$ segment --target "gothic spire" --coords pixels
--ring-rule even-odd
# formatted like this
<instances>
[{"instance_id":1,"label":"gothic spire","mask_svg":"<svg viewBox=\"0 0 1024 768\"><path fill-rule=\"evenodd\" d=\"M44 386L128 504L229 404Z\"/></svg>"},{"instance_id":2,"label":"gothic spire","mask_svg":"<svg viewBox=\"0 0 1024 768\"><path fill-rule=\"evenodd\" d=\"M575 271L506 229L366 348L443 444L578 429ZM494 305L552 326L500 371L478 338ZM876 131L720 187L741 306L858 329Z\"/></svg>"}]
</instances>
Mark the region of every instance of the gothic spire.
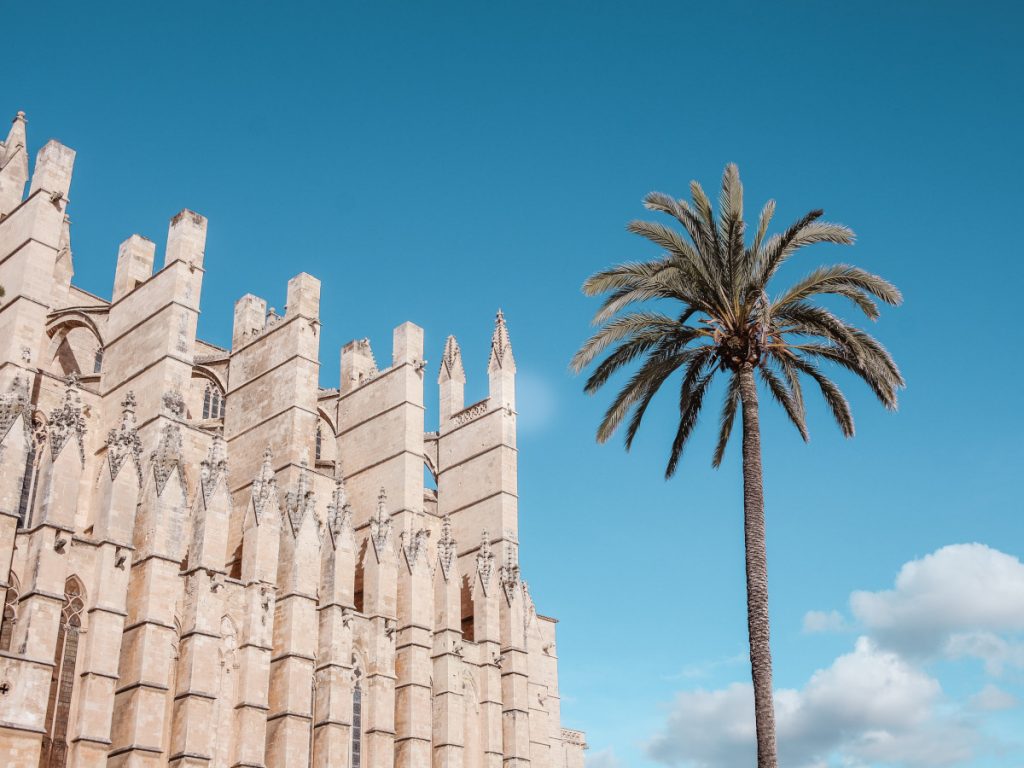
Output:
<instances>
[{"instance_id":1,"label":"gothic spire","mask_svg":"<svg viewBox=\"0 0 1024 768\"><path fill-rule=\"evenodd\" d=\"M453 563L455 562L456 550L456 543L452 535L452 528L450 516L446 514L442 519L441 533L441 537L438 542L438 558L444 579L448 581L451 575Z\"/></svg>"},{"instance_id":2,"label":"gothic spire","mask_svg":"<svg viewBox=\"0 0 1024 768\"><path fill-rule=\"evenodd\" d=\"M84 444L85 424L78 387L78 377L72 373L67 379L66 387L62 405L52 411L48 421L48 434L51 445L51 459L55 462L69 438L74 438L77 444L80 460L83 466L85 462Z\"/></svg>"},{"instance_id":3,"label":"gothic spire","mask_svg":"<svg viewBox=\"0 0 1024 768\"><path fill-rule=\"evenodd\" d=\"M142 443L137 431L135 414L136 400L133 392L129 391L121 402L122 412L122 418L119 427L109 430L107 440L107 457L111 480L115 480L126 459L132 457L140 487L143 480L141 464Z\"/></svg>"},{"instance_id":4,"label":"gothic spire","mask_svg":"<svg viewBox=\"0 0 1024 768\"><path fill-rule=\"evenodd\" d=\"M19 372L12 380L9 391L0 396L0 442L4 439L15 422L19 417L23 417L23 426L26 443L31 440L31 409L29 401L30 393L28 379Z\"/></svg>"},{"instance_id":5,"label":"gothic spire","mask_svg":"<svg viewBox=\"0 0 1024 768\"><path fill-rule=\"evenodd\" d=\"M382 556L391 539L392 531L392 520L386 509L386 490L382 487L379 493L376 514L370 518L371 536L378 558Z\"/></svg>"},{"instance_id":6,"label":"gothic spire","mask_svg":"<svg viewBox=\"0 0 1024 768\"><path fill-rule=\"evenodd\" d=\"M226 477L227 465L227 459L226 444L221 434L221 430L219 428L214 434L207 456L201 461L200 472L204 498L208 498L222 477Z\"/></svg>"},{"instance_id":7,"label":"gothic spire","mask_svg":"<svg viewBox=\"0 0 1024 768\"><path fill-rule=\"evenodd\" d=\"M520 569L516 559L516 555L515 550L511 542L506 541L504 546L505 552L504 562L500 569L500 581L508 602L511 603L515 595L515 589L519 582L520 576Z\"/></svg>"},{"instance_id":8,"label":"gothic spire","mask_svg":"<svg viewBox=\"0 0 1024 768\"><path fill-rule=\"evenodd\" d=\"M262 463L259 471L253 482L251 492L253 508L258 522L271 496L276 496L277 487L272 462L272 452L269 446L265 449Z\"/></svg>"},{"instance_id":9,"label":"gothic spire","mask_svg":"<svg viewBox=\"0 0 1024 768\"><path fill-rule=\"evenodd\" d=\"M331 535L334 540L344 532L352 530L352 513L343 479L339 471L335 479L335 487L329 504L327 508L327 515L328 525Z\"/></svg>"},{"instance_id":10,"label":"gothic spire","mask_svg":"<svg viewBox=\"0 0 1024 768\"><path fill-rule=\"evenodd\" d=\"M494 557L487 529L483 529L481 536L481 545L476 557L476 563L477 571L485 592L488 590L494 566Z\"/></svg>"},{"instance_id":11,"label":"gothic spire","mask_svg":"<svg viewBox=\"0 0 1024 768\"><path fill-rule=\"evenodd\" d=\"M445 380L452 380L459 381L464 383L466 379L462 359L461 351L457 341L454 335L449 335L446 341L439 374L439 383Z\"/></svg>"},{"instance_id":12,"label":"gothic spire","mask_svg":"<svg viewBox=\"0 0 1024 768\"><path fill-rule=\"evenodd\" d=\"M509 335L503 312L499 309L496 316L496 323L492 338L490 354L488 364L488 371L493 372L500 369L509 372L515 372L515 364Z\"/></svg>"},{"instance_id":13,"label":"gothic spire","mask_svg":"<svg viewBox=\"0 0 1024 768\"><path fill-rule=\"evenodd\" d=\"M308 469L308 460L303 457L295 490L288 491L285 501L285 510L294 534L297 534L304 517L308 514L314 515L315 499L313 491L309 488Z\"/></svg>"}]
</instances>

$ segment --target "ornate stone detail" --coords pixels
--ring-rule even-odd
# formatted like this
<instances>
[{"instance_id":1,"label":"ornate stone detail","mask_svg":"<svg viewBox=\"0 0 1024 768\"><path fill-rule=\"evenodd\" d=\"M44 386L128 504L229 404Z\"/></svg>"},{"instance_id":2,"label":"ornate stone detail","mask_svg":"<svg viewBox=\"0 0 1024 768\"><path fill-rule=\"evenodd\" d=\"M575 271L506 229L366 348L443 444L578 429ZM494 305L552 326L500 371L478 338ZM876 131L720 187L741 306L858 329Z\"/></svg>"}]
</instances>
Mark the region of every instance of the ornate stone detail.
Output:
<instances>
[{"instance_id":1,"label":"ornate stone detail","mask_svg":"<svg viewBox=\"0 0 1024 768\"><path fill-rule=\"evenodd\" d=\"M335 486L330 503L327 508L327 515L328 525L332 538L336 543L338 538L344 534L352 531L352 512L343 479L340 475L335 478Z\"/></svg>"},{"instance_id":2,"label":"ornate stone detail","mask_svg":"<svg viewBox=\"0 0 1024 768\"><path fill-rule=\"evenodd\" d=\"M370 520L371 537L378 559L383 555L390 542L392 534L392 520L386 509L386 490L382 487L379 494L376 513Z\"/></svg>"},{"instance_id":3,"label":"ornate stone detail","mask_svg":"<svg viewBox=\"0 0 1024 768\"><path fill-rule=\"evenodd\" d=\"M442 520L441 531L441 537L438 543L438 558L444 579L448 581L451 575L456 556L456 543L452 535L452 529L450 515L445 515Z\"/></svg>"},{"instance_id":4,"label":"ornate stone detail","mask_svg":"<svg viewBox=\"0 0 1024 768\"><path fill-rule=\"evenodd\" d=\"M304 518L307 514L315 517L315 494L309 487L308 472L308 462L304 459L302 460L296 488L287 492L284 507L287 518L290 524L293 535L297 534Z\"/></svg>"},{"instance_id":5,"label":"ornate stone detail","mask_svg":"<svg viewBox=\"0 0 1024 768\"><path fill-rule=\"evenodd\" d=\"M177 419L183 419L185 412L185 403L181 394L176 391L168 391L163 394L162 399L162 404L165 414Z\"/></svg>"},{"instance_id":6,"label":"ornate stone detail","mask_svg":"<svg viewBox=\"0 0 1024 768\"><path fill-rule=\"evenodd\" d=\"M511 543L506 541L504 547L505 554L504 562L500 568L500 582L506 597L507 601L511 604L515 598L516 590L520 580L520 569L516 559L515 547Z\"/></svg>"},{"instance_id":7,"label":"ornate stone detail","mask_svg":"<svg viewBox=\"0 0 1024 768\"><path fill-rule=\"evenodd\" d=\"M141 463L142 443L137 431L135 414L136 400L133 392L129 391L122 402L122 418L119 428L108 431L107 444L107 457L111 480L115 480L126 459L131 458L135 467L138 482L141 488L143 480Z\"/></svg>"},{"instance_id":8,"label":"ornate stone detail","mask_svg":"<svg viewBox=\"0 0 1024 768\"><path fill-rule=\"evenodd\" d=\"M184 466L181 431L179 425L168 421L162 429L157 448L151 453L151 458L158 496L162 495L164 489L172 473L177 470L183 489L184 487Z\"/></svg>"},{"instance_id":9,"label":"ornate stone detail","mask_svg":"<svg viewBox=\"0 0 1024 768\"><path fill-rule=\"evenodd\" d=\"M214 435L207 456L200 462L200 469L201 485L205 499L211 495L217 484L223 477L226 481L227 467L227 461L226 444L219 430Z\"/></svg>"},{"instance_id":10,"label":"ornate stone detail","mask_svg":"<svg viewBox=\"0 0 1024 768\"><path fill-rule=\"evenodd\" d=\"M426 528L420 528L411 532L403 531L401 535L401 543L410 569L414 568L423 555L423 561L426 562L426 558L425 554L430 533Z\"/></svg>"},{"instance_id":11,"label":"ornate stone detail","mask_svg":"<svg viewBox=\"0 0 1024 768\"><path fill-rule=\"evenodd\" d=\"M63 402L60 407L51 412L48 422L48 433L50 441L52 461L56 461L59 455L69 439L74 438L77 444L80 460L83 466L85 462L84 442L85 424L79 392L77 375L72 374L68 378Z\"/></svg>"},{"instance_id":12,"label":"ornate stone detail","mask_svg":"<svg viewBox=\"0 0 1024 768\"><path fill-rule=\"evenodd\" d=\"M17 418L22 417L25 439L27 445L32 439L30 392L28 379L19 372L12 381L9 391L0 396L0 441L5 438Z\"/></svg>"},{"instance_id":13,"label":"ornate stone detail","mask_svg":"<svg viewBox=\"0 0 1024 768\"><path fill-rule=\"evenodd\" d=\"M272 464L272 453L269 445L265 450L260 470L252 484L252 504L258 522L272 495L276 498L277 489L275 475Z\"/></svg>"},{"instance_id":14,"label":"ornate stone detail","mask_svg":"<svg viewBox=\"0 0 1024 768\"><path fill-rule=\"evenodd\" d=\"M439 374L439 382L446 380L452 380L465 382L466 378L460 348L454 336L449 334L446 341Z\"/></svg>"},{"instance_id":15,"label":"ornate stone detail","mask_svg":"<svg viewBox=\"0 0 1024 768\"><path fill-rule=\"evenodd\" d=\"M485 528L482 533L481 545L476 556L476 565L479 578L485 592L488 590L491 578L494 568L494 558L488 533Z\"/></svg>"},{"instance_id":16,"label":"ornate stone detail","mask_svg":"<svg viewBox=\"0 0 1024 768\"><path fill-rule=\"evenodd\" d=\"M453 415L452 419L456 425L463 425L487 413L489 402L488 400L483 400L466 408L463 410Z\"/></svg>"},{"instance_id":17,"label":"ornate stone detail","mask_svg":"<svg viewBox=\"0 0 1024 768\"><path fill-rule=\"evenodd\" d=\"M490 354L488 364L488 371L492 372L501 369L511 372L515 372L515 365L508 331L502 311L498 309L495 328L493 333Z\"/></svg>"},{"instance_id":18,"label":"ornate stone detail","mask_svg":"<svg viewBox=\"0 0 1024 768\"><path fill-rule=\"evenodd\" d=\"M525 580L521 580L521 585L524 602L524 608L526 616L526 624L528 625L536 615L535 605L531 596L528 584Z\"/></svg>"}]
</instances>

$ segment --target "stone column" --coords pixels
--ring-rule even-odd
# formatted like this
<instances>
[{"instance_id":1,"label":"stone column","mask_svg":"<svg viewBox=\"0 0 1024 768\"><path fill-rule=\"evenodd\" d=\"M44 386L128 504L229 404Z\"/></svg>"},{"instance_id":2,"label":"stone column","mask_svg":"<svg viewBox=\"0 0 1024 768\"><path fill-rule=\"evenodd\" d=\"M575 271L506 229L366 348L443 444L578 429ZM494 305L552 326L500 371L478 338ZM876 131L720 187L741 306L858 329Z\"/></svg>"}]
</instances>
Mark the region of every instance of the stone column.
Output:
<instances>
[{"instance_id":1,"label":"stone column","mask_svg":"<svg viewBox=\"0 0 1024 768\"><path fill-rule=\"evenodd\" d=\"M322 561L319 614L319 647L317 662L315 694L313 768L349 768L351 752L352 696L353 687L352 634L356 550L351 511L343 482L339 477L328 509L327 532L322 547Z\"/></svg>"},{"instance_id":2,"label":"stone column","mask_svg":"<svg viewBox=\"0 0 1024 768\"><path fill-rule=\"evenodd\" d=\"M77 387L73 377L68 383L62 405L51 413L39 472L38 491L23 544L27 548L25 578L11 645L12 652L24 658L13 670L4 669L4 673L15 672L17 694L0 699L0 764L33 764L38 761L44 730L50 682L61 618L78 495L78 485L83 471L85 426Z\"/></svg>"},{"instance_id":3,"label":"stone column","mask_svg":"<svg viewBox=\"0 0 1024 768\"><path fill-rule=\"evenodd\" d=\"M528 768L530 761L530 734L528 688L529 679L528 658L526 649L524 600L515 550L511 544L505 543L505 561L500 570L500 581L502 592L500 600L502 725L504 764L507 768Z\"/></svg>"},{"instance_id":4,"label":"stone column","mask_svg":"<svg viewBox=\"0 0 1024 768\"><path fill-rule=\"evenodd\" d=\"M485 768L501 768L503 760L502 701L500 658L500 626L498 573L487 530L482 533L481 543L476 556L476 566L472 592L474 638L479 648L479 672L481 720L483 724L482 740Z\"/></svg>"},{"instance_id":5,"label":"stone column","mask_svg":"<svg viewBox=\"0 0 1024 768\"><path fill-rule=\"evenodd\" d=\"M273 633L273 654L270 666L270 684L266 755L268 768L285 768L307 765L310 758L311 696L317 639L316 595L320 563L319 522L316 516L314 495L308 484L308 474L304 461L295 489L287 493L281 512L283 518L277 581L278 590Z\"/></svg>"},{"instance_id":6,"label":"stone column","mask_svg":"<svg viewBox=\"0 0 1024 768\"><path fill-rule=\"evenodd\" d=\"M397 612L397 559L391 518L387 511L385 491L381 488L376 513L370 518L369 537L364 558L364 613L369 621L369 645L363 704L365 768L393 768L395 755L395 639Z\"/></svg>"},{"instance_id":7,"label":"stone column","mask_svg":"<svg viewBox=\"0 0 1024 768\"><path fill-rule=\"evenodd\" d=\"M396 717L395 768L428 768L431 764L432 711L431 692L431 665L433 606L433 582L428 550L429 533L414 516L407 515L407 527L401 534L397 590L398 604L396 655Z\"/></svg>"},{"instance_id":8,"label":"stone column","mask_svg":"<svg viewBox=\"0 0 1024 768\"><path fill-rule=\"evenodd\" d=\"M245 594L245 608L239 648L239 700L236 710L236 731L242 738L236 739L232 766L263 766L265 758L270 664L274 626L274 607L278 560L281 516L270 448L264 454L262 466L251 485L251 496L242 520L243 543L241 573Z\"/></svg>"},{"instance_id":9,"label":"stone column","mask_svg":"<svg viewBox=\"0 0 1024 768\"><path fill-rule=\"evenodd\" d=\"M464 666L462 658L463 638L461 626L461 578L459 572L456 543L453 538L450 519L446 516L442 522L441 537L437 545L437 560L434 572L434 625L432 658L433 706L433 768L463 768L465 737L464 731L465 705L462 690L462 673Z\"/></svg>"},{"instance_id":10,"label":"stone column","mask_svg":"<svg viewBox=\"0 0 1024 768\"><path fill-rule=\"evenodd\" d=\"M216 694L214 686L219 677L218 671L224 584L228 529L231 507L230 493L227 487L227 458L224 440L215 434L206 458L201 462L199 486L192 511L192 532L185 575L185 597L182 615L182 631L179 646L169 765L175 767L203 768L210 765L215 751L215 739L231 739L231 734L214 734ZM234 702L221 702L221 706L233 706Z\"/></svg>"},{"instance_id":11,"label":"stone column","mask_svg":"<svg viewBox=\"0 0 1024 768\"><path fill-rule=\"evenodd\" d=\"M108 435L96 496L96 515L94 533L97 543L88 613L89 630L83 638L79 701L76 722L70 730L73 734L69 765L73 768L100 768L106 764L111 744L110 736L120 653L125 622L132 535L142 480L141 443L135 424L135 398L129 392L122 404L122 423Z\"/></svg>"},{"instance_id":12,"label":"stone column","mask_svg":"<svg viewBox=\"0 0 1024 768\"><path fill-rule=\"evenodd\" d=\"M188 508L181 433L179 421L184 409L179 396L169 393L165 397L166 413L159 418L160 435L158 443L150 458L136 520L133 541L135 549L129 577L126 625L122 641L118 687L115 695L111 750L108 760L110 768L166 765L168 756L163 753L165 719L173 697L170 688L171 666L176 642L175 609L181 592L180 565L184 552L183 534Z\"/></svg>"}]
</instances>

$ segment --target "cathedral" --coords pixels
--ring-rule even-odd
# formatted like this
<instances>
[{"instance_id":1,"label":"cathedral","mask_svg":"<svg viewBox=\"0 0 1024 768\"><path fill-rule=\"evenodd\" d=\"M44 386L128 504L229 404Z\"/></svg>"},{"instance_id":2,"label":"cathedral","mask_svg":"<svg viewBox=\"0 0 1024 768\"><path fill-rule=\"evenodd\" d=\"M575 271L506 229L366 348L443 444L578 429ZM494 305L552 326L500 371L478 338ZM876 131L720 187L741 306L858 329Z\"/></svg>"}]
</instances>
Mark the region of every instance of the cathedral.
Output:
<instances>
[{"instance_id":1,"label":"cathedral","mask_svg":"<svg viewBox=\"0 0 1024 768\"><path fill-rule=\"evenodd\" d=\"M365 338L342 347L338 387L319 385L320 281L305 273L291 278L281 314L250 293L236 302L230 349L196 338L208 220L188 209L173 216L156 272L157 244L135 233L121 243L109 301L75 287L68 210L75 151L51 139L38 153L30 176L24 114L18 113L0 151L0 442L0 765L31 768L171 766L187 768L582 768L585 735L561 726L555 619L538 613L519 569L515 365L506 319L497 314L487 367L488 397L464 403L466 374L456 339L448 336L439 367L439 431L425 431L424 380L428 377L423 330L408 321L394 330L390 358L378 359Z\"/></svg>"}]
</instances>

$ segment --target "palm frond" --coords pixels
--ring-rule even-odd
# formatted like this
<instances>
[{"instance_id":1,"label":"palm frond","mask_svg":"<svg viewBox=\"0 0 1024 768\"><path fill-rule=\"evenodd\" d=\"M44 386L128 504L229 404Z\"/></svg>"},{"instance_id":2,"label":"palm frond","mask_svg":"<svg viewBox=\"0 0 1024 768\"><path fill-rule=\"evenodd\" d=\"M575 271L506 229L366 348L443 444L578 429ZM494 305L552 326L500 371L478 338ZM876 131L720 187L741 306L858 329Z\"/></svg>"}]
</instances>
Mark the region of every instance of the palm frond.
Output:
<instances>
[{"instance_id":1,"label":"palm frond","mask_svg":"<svg viewBox=\"0 0 1024 768\"><path fill-rule=\"evenodd\" d=\"M720 419L720 428L719 435L712 461L712 466L717 469L722 461L731 433L737 409L740 402L740 377L734 373L731 377L724 401Z\"/></svg>"}]
</instances>

